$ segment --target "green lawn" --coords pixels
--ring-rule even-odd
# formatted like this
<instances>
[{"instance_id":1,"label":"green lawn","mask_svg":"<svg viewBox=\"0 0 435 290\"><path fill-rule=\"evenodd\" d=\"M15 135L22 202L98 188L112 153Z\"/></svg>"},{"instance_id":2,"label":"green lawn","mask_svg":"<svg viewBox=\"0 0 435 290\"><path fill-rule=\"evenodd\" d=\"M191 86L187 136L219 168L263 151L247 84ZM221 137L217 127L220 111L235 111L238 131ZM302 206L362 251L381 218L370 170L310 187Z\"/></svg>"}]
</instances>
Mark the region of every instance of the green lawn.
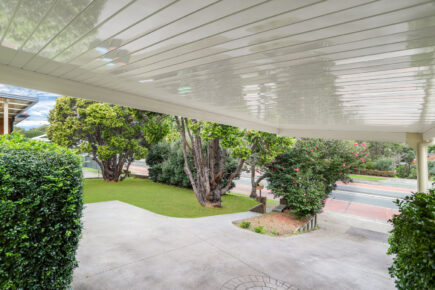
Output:
<instances>
[{"instance_id":1,"label":"green lawn","mask_svg":"<svg viewBox=\"0 0 435 290\"><path fill-rule=\"evenodd\" d=\"M372 180L384 180L387 178L381 177L372 176L360 175L350 175L349 174L350 178L355 179Z\"/></svg>"},{"instance_id":2,"label":"green lawn","mask_svg":"<svg viewBox=\"0 0 435 290\"><path fill-rule=\"evenodd\" d=\"M247 197L228 195L223 196L223 208L215 208L203 207L198 203L192 190L180 188L163 184L155 183L149 180L129 178L119 183L109 183L99 179L92 179L84 180L84 202L89 203L118 200L165 216L190 218L232 213L247 211L258 203Z\"/></svg>"}]
</instances>

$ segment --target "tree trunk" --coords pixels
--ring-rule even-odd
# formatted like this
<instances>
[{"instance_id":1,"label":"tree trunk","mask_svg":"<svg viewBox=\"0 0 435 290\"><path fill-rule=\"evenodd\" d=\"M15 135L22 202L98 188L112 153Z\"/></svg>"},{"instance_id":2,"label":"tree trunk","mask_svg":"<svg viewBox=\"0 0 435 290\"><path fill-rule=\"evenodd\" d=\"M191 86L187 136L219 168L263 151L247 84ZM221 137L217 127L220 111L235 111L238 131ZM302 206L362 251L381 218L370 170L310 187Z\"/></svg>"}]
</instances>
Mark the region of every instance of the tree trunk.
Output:
<instances>
[{"instance_id":1,"label":"tree trunk","mask_svg":"<svg viewBox=\"0 0 435 290\"><path fill-rule=\"evenodd\" d=\"M222 181L225 171L226 150L220 144L219 138L215 138L207 143L207 151L204 155L202 144L202 140L200 136L200 129L191 130L188 125L188 119L176 117L177 126L181 136L183 153L185 164L184 170L190 180L193 190L198 201L202 206L221 207L221 196L228 191L234 178L239 174L245 160L241 160L237 169L230 177L226 185L222 185ZM188 151L192 155L196 172L196 180L193 176L192 170L190 169L187 155ZM192 120L192 123L196 123L196 120Z\"/></svg>"},{"instance_id":2,"label":"tree trunk","mask_svg":"<svg viewBox=\"0 0 435 290\"><path fill-rule=\"evenodd\" d=\"M255 174L256 176L255 167L255 162L251 161L251 191L250 198L255 198L257 197L256 190L257 184L255 180Z\"/></svg>"}]
</instances>

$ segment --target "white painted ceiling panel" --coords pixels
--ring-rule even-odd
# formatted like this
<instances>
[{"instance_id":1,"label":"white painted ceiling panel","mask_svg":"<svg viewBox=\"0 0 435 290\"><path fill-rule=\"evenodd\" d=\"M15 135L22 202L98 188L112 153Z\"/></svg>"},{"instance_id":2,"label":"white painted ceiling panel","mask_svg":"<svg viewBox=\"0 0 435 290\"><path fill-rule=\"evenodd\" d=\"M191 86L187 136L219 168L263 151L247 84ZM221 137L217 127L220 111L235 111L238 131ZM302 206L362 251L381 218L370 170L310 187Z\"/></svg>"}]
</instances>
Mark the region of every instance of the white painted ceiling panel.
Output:
<instances>
[{"instance_id":1,"label":"white painted ceiling panel","mask_svg":"<svg viewBox=\"0 0 435 290\"><path fill-rule=\"evenodd\" d=\"M348 0L307 0L241 0L73 0L0 0L0 82L147 109L275 132L286 135L404 141L407 132L425 133L425 137L435 137L435 0Z\"/></svg>"}]
</instances>

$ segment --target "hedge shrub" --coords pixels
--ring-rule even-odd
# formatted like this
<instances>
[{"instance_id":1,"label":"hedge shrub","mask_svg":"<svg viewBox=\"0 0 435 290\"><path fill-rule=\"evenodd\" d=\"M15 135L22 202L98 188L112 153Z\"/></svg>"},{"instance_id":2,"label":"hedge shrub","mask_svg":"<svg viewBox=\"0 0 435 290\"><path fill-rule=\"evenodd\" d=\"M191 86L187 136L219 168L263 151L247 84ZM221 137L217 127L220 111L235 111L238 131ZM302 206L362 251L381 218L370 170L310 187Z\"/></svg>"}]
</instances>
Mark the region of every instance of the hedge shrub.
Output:
<instances>
[{"instance_id":1,"label":"hedge shrub","mask_svg":"<svg viewBox=\"0 0 435 290\"><path fill-rule=\"evenodd\" d=\"M357 174L368 175L377 176L390 177L394 177L395 175L395 171L383 171L371 169L359 168L354 168L354 173Z\"/></svg>"},{"instance_id":2,"label":"hedge shrub","mask_svg":"<svg viewBox=\"0 0 435 290\"><path fill-rule=\"evenodd\" d=\"M79 157L69 150L61 148L56 145L24 139L21 135L0 136L0 289L65 289L71 283L73 270L77 265L75 256L82 226L80 220L82 213L82 177L81 166Z\"/></svg>"},{"instance_id":3,"label":"hedge shrub","mask_svg":"<svg viewBox=\"0 0 435 290\"><path fill-rule=\"evenodd\" d=\"M390 158L383 158L385 159L380 159L375 162L376 169L380 171L393 171L395 167L395 163L394 159Z\"/></svg>"},{"instance_id":4,"label":"hedge shrub","mask_svg":"<svg viewBox=\"0 0 435 290\"><path fill-rule=\"evenodd\" d=\"M395 284L398 289L434 289L435 285L435 189L430 189L429 194L423 193L418 193L407 197L402 201L396 201L399 207L399 214L394 216L390 222L394 225L389 240L390 247L387 254L394 254L393 264L389 269L391 277L396 278Z\"/></svg>"},{"instance_id":5,"label":"hedge shrub","mask_svg":"<svg viewBox=\"0 0 435 290\"><path fill-rule=\"evenodd\" d=\"M408 177L410 173L411 167L406 164L401 164L397 166L395 170L396 172L397 177L402 178L408 178Z\"/></svg>"}]
</instances>

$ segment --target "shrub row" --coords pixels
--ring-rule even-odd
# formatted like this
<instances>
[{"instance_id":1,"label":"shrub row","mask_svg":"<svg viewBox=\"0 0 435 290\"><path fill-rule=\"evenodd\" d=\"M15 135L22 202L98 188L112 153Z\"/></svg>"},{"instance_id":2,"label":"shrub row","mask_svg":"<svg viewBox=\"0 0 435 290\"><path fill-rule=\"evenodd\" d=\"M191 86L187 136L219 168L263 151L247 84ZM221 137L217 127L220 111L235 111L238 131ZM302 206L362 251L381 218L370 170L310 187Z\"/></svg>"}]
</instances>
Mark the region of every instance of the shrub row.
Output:
<instances>
[{"instance_id":1,"label":"shrub row","mask_svg":"<svg viewBox=\"0 0 435 290\"><path fill-rule=\"evenodd\" d=\"M365 175L381 176L386 177L394 177L395 175L395 171L383 171L372 169L357 168L355 171L355 173Z\"/></svg>"},{"instance_id":2,"label":"shrub row","mask_svg":"<svg viewBox=\"0 0 435 290\"><path fill-rule=\"evenodd\" d=\"M71 283L73 270L77 264L75 256L82 226L80 220L82 213L82 175L79 157L69 150L60 148L53 144L27 140L19 135L0 136L0 289L65 289Z\"/></svg>"}]
</instances>

